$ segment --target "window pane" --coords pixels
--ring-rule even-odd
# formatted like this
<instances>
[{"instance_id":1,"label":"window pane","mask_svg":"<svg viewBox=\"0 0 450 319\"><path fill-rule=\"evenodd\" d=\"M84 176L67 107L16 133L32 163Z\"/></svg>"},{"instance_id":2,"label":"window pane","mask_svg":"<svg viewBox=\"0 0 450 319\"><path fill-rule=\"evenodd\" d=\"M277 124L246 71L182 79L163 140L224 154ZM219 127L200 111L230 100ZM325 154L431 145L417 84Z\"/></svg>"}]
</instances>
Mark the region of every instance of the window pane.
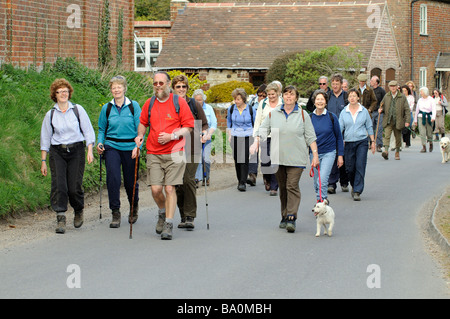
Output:
<instances>
[{"instance_id":1,"label":"window pane","mask_svg":"<svg viewBox=\"0 0 450 319\"><path fill-rule=\"evenodd\" d=\"M141 53L141 54L145 52L146 48L145 47L145 43L146 45L145 41L139 41L139 43L136 43L136 53ZM142 46L142 50L141 48Z\"/></svg>"},{"instance_id":2,"label":"window pane","mask_svg":"<svg viewBox=\"0 0 450 319\"><path fill-rule=\"evenodd\" d=\"M154 53L158 54L159 52L159 41L150 41L150 53Z\"/></svg>"},{"instance_id":3,"label":"window pane","mask_svg":"<svg viewBox=\"0 0 450 319\"><path fill-rule=\"evenodd\" d=\"M146 68L146 66L145 59L143 55L137 55L136 58L136 67L139 68Z\"/></svg>"}]
</instances>

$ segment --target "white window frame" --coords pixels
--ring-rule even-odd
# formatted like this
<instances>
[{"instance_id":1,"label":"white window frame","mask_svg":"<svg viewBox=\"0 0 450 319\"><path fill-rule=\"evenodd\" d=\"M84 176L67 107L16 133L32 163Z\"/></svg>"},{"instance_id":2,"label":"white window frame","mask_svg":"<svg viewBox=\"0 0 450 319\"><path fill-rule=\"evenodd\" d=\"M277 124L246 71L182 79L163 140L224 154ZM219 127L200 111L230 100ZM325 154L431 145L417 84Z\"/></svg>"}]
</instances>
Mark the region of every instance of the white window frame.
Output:
<instances>
[{"instance_id":1,"label":"white window frame","mask_svg":"<svg viewBox=\"0 0 450 319\"><path fill-rule=\"evenodd\" d=\"M138 37L137 40L139 42L143 42L146 44L143 46L144 52L145 50L144 54L138 52L138 45L139 44L135 43L134 48L134 69L139 72L152 71L152 69L153 65L149 65L153 59L158 57L161 51L162 47L162 38L160 37ZM159 42L158 49L159 49L157 53L152 53L150 49L150 43L155 41ZM137 59L139 55L145 59L145 67L138 67L137 63Z\"/></svg>"},{"instance_id":2,"label":"white window frame","mask_svg":"<svg viewBox=\"0 0 450 319\"><path fill-rule=\"evenodd\" d=\"M419 72L419 88L428 86L427 85L427 68L425 67L420 67Z\"/></svg>"},{"instance_id":3,"label":"white window frame","mask_svg":"<svg viewBox=\"0 0 450 319\"><path fill-rule=\"evenodd\" d=\"M420 24L420 35L428 35L427 30L427 5L425 4L421 4L420 7L420 20L419 18Z\"/></svg>"}]
</instances>

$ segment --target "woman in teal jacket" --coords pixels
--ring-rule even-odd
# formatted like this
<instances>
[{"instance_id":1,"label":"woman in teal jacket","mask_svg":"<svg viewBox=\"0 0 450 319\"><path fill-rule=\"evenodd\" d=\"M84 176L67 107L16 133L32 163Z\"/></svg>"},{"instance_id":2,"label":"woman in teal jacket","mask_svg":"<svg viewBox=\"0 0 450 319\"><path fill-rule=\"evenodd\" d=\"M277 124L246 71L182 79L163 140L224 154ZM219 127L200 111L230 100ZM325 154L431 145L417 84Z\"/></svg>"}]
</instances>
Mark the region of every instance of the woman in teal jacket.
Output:
<instances>
[{"instance_id":1,"label":"woman in teal jacket","mask_svg":"<svg viewBox=\"0 0 450 319\"><path fill-rule=\"evenodd\" d=\"M137 131L141 110L139 105L136 101L132 101L125 96L127 86L126 79L122 76L116 76L111 79L109 84L113 97L111 101L103 106L100 115L98 125L99 129L97 150L99 154L104 156L106 168L106 178L109 200L109 206L112 211L112 221L110 225L111 229L120 227L121 215L120 208L121 165L123 175L124 185L130 205L130 214L133 194L134 176L136 161L136 156L139 156L139 151L133 139L137 136ZM132 223L136 222L138 215L139 185L136 181L133 211L133 218L129 217L129 222Z\"/></svg>"}]
</instances>

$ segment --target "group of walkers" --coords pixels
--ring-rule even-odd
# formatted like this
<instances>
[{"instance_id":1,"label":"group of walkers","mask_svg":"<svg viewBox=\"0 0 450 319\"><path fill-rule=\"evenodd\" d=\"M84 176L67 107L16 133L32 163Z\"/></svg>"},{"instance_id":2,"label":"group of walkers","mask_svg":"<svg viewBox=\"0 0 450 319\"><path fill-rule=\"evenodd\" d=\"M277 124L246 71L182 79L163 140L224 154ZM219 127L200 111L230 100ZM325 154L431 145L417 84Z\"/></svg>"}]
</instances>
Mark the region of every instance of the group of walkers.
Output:
<instances>
[{"instance_id":1,"label":"group of walkers","mask_svg":"<svg viewBox=\"0 0 450 319\"><path fill-rule=\"evenodd\" d=\"M192 98L186 97L189 87L188 78L182 75L172 78L165 72L157 72L154 76L154 97L147 100L141 109L139 104L126 96L127 82L123 76L114 76L109 83L113 99L102 107L98 121L97 153L105 160L109 205L112 215L111 228L120 228L121 216L120 190L122 177L130 208L128 223L134 223L138 220L139 204L139 178L136 168L147 128L150 128L146 143L147 153L147 181L151 188L152 195L158 207L158 220L155 231L164 239L172 239L174 213L178 205L181 221L178 228L193 229L197 210L196 195L196 178L200 174L209 182L209 165L201 165L202 169L198 170L199 162L209 158L210 147L207 147L217 126L217 120L211 107L204 102L206 98L202 90L196 90ZM50 96L56 105L45 115L41 130L41 174L47 176L47 153L51 174L51 190L50 194L51 206L57 216L57 233L65 233L66 225L66 213L69 202L74 210L74 227L79 228L83 223L84 195L82 184L85 165L85 145L88 150L87 159L89 164L93 162L93 150L95 142L95 133L88 115L82 106L69 102L73 92L71 84L66 79L56 79L50 88Z\"/></svg>"},{"instance_id":2,"label":"group of walkers","mask_svg":"<svg viewBox=\"0 0 450 319\"><path fill-rule=\"evenodd\" d=\"M414 83L410 82L401 87L394 81L390 82L387 94L379 85L378 77L372 76L369 87L367 74L359 74L357 87L348 89L343 85L347 82L339 73L331 76L331 90L326 76L319 77L319 88L311 95L305 110L298 104L299 92L295 86L289 85L284 88L277 81L259 87L256 96L249 101L245 90L238 88L232 92L233 103L227 111L227 136L233 151L238 191L246 192L246 184L255 185L260 161L265 190L272 196L280 196L281 220L279 227L294 233L301 196L299 182L303 171L309 167L309 174L314 177L314 186L317 202L328 199L328 194L335 194L338 181L344 192L348 192L350 184L352 199L360 202L363 191L368 152L381 152L384 159L389 159L391 135L395 138L395 159L399 160L403 137L407 147L411 143L405 130L418 124L423 147L422 152L426 152L426 142L432 140L432 124L436 133L445 134L443 126L447 103L445 97L437 90L433 91L434 98L429 96L427 88L419 88L420 99L415 97ZM138 103L126 97L127 83L123 76L114 76L109 83L113 99L102 107L98 122L97 152L105 161L109 205L112 215L111 228L120 228L121 216L120 188L122 175L130 209L128 223L136 223L139 211L139 177L135 174L147 127L149 131L146 142L147 155L147 181L158 208L156 231L164 239L172 239L175 210L179 209L181 221L177 228L193 229L197 211L196 192L197 182L202 181L209 186L211 138L218 125L213 108L205 103L206 97L202 90L196 90L191 99L187 95L189 85L187 77L183 75L172 78L165 72L158 71L153 75L154 96L146 101L141 109ZM92 164L95 134L88 115L82 106L69 102L74 89L66 79L56 79L50 88L51 98L56 104L45 116L41 131L41 173L47 175L47 153L51 172L51 206L57 216L57 233L65 233L68 202L74 208L74 227L79 228L83 223L84 195L82 186L87 144L87 161Z\"/></svg>"}]
</instances>

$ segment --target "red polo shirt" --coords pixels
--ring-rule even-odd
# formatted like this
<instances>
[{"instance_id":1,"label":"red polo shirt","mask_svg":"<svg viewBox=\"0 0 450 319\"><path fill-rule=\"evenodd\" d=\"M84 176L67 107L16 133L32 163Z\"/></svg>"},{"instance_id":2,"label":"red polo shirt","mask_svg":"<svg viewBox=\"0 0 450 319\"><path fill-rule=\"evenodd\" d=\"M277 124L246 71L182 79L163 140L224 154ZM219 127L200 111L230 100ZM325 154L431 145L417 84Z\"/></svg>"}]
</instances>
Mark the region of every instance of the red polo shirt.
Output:
<instances>
[{"instance_id":1,"label":"red polo shirt","mask_svg":"<svg viewBox=\"0 0 450 319\"><path fill-rule=\"evenodd\" d=\"M162 103L156 98L151 111L150 129L146 144L148 154L154 154L158 155L165 154L169 154L184 150L185 143L185 139L183 138L171 141L164 145L158 142L158 135L163 132L170 134L177 131L183 127L194 127L194 118L190 109L185 99L179 98L180 111L177 115L173 101L173 95L171 92L169 99L165 102ZM148 111L151 99L148 99L143 106L140 117L140 123L146 127L149 127L148 118Z\"/></svg>"}]
</instances>

